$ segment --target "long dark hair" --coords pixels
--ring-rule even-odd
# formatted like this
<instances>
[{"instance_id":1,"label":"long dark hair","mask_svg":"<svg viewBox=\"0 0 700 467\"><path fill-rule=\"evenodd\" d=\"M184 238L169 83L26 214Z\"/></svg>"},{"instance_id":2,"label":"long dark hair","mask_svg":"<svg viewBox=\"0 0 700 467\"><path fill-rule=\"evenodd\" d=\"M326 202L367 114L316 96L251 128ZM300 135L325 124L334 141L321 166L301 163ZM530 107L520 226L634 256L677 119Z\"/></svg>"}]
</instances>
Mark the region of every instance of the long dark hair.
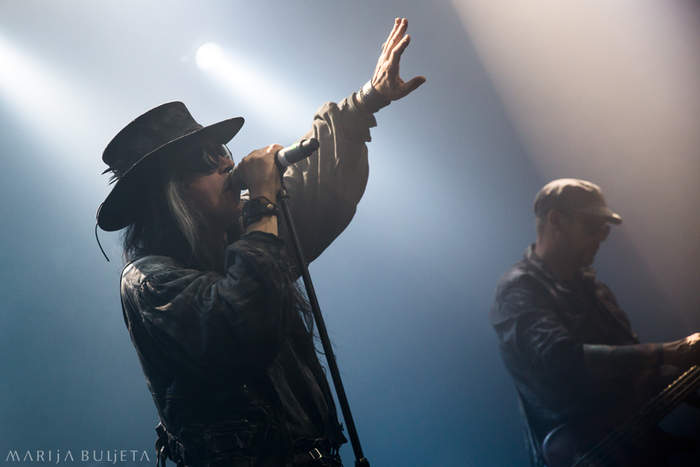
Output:
<instances>
[{"instance_id":1,"label":"long dark hair","mask_svg":"<svg viewBox=\"0 0 700 467\"><path fill-rule=\"evenodd\" d=\"M144 195L134 222L125 229L122 238L125 262L130 262L147 255L159 255L171 257L185 267L222 272L222 251L210 251L202 240L202 230L203 220L198 211L191 208L183 191L186 184L198 175L211 173L218 168L222 158L231 158L231 153L225 145L204 143L189 147L168 156L167 163L149 171L151 177L146 185L151 187ZM303 330L294 325L292 329L294 334L301 333L313 339L313 319L308 301L294 280L291 268L282 267L278 277L269 278L282 286L285 306L296 310L301 318ZM239 221L227 233L228 242L232 243L240 237L243 230ZM284 263L290 264L285 258Z\"/></svg>"},{"instance_id":2,"label":"long dark hair","mask_svg":"<svg viewBox=\"0 0 700 467\"><path fill-rule=\"evenodd\" d=\"M125 230L122 237L125 261L132 261L144 255L160 255L172 257L188 267L217 270L219 269L214 252L207 250L207 245L201 241L203 220L197 211L191 208L182 192L190 179L199 175L212 173L218 167L221 158L231 157L226 146L206 143L200 144L181 149L176 153L162 156L168 158L166 163L153 168L149 172L148 190L141 199L134 221ZM234 229L232 241L241 235L239 229Z\"/></svg>"}]
</instances>

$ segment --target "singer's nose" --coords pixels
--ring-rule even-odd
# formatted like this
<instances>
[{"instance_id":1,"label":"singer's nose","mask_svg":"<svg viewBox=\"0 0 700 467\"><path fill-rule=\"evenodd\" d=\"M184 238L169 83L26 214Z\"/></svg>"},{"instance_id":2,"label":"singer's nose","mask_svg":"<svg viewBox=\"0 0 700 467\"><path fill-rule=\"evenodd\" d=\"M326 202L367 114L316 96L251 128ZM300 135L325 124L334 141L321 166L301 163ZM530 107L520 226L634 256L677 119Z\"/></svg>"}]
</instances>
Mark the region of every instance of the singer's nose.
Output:
<instances>
[{"instance_id":1,"label":"singer's nose","mask_svg":"<svg viewBox=\"0 0 700 467\"><path fill-rule=\"evenodd\" d=\"M224 172L228 172L234 167L234 163L232 159L226 158L225 159L221 159L221 161L219 165L219 169Z\"/></svg>"}]
</instances>

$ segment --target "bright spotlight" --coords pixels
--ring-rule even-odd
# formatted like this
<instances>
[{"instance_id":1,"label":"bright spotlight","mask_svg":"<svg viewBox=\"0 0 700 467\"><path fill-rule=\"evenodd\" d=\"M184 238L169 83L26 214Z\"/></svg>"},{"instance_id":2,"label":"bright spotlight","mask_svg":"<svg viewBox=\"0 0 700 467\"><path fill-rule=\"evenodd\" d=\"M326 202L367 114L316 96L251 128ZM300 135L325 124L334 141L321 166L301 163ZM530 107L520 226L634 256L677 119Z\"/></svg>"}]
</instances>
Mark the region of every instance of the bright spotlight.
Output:
<instances>
[{"instance_id":1,"label":"bright spotlight","mask_svg":"<svg viewBox=\"0 0 700 467\"><path fill-rule=\"evenodd\" d=\"M278 79L279 72L264 68L242 56L236 55L235 51L223 49L214 43L210 42L200 46L196 53L196 62L199 68L204 71L227 89L238 102L248 103L249 109L257 112L278 131L282 128L293 130L292 137L296 134L296 128L305 128L315 107L302 97L298 89L290 88ZM271 119L271 109L275 110Z\"/></svg>"},{"instance_id":2,"label":"bright spotlight","mask_svg":"<svg viewBox=\"0 0 700 467\"><path fill-rule=\"evenodd\" d=\"M85 143L85 138L101 127L92 125L101 117L93 102L102 101L102 96L97 97L88 83L82 83L77 79L65 74L22 49L0 35L0 101L3 105L10 104L17 116L24 119L34 127L40 129L40 134L53 144L58 143L75 148ZM80 157L69 158L66 163L79 163Z\"/></svg>"},{"instance_id":3,"label":"bright spotlight","mask_svg":"<svg viewBox=\"0 0 700 467\"><path fill-rule=\"evenodd\" d=\"M209 69L217 63L221 61L223 55L220 47L216 44L212 42L208 42L199 47L196 53L196 62L199 67L204 70Z\"/></svg>"}]
</instances>

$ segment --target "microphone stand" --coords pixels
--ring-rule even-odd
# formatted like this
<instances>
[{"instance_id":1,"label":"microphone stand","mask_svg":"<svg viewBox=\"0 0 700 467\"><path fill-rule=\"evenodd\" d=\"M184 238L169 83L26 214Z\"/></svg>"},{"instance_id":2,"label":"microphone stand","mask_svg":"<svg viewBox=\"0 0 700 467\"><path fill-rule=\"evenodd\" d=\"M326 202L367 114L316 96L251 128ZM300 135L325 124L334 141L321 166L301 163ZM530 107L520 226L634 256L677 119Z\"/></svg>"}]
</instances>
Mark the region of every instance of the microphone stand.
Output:
<instances>
[{"instance_id":1,"label":"microphone stand","mask_svg":"<svg viewBox=\"0 0 700 467\"><path fill-rule=\"evenodd\" d=\"M285 168L280 165L276 156L275 160L280 171L281 188L277 196L290 234L292 239L297 260L312 310L334 385L335 390L348 431L349 436L354 453L356 467L370 467L369 461L364 457L355 425L341 378L321 311L303 252L287 201L289 197L284 181L283 173Z\"/></svg>"}]
</instances>

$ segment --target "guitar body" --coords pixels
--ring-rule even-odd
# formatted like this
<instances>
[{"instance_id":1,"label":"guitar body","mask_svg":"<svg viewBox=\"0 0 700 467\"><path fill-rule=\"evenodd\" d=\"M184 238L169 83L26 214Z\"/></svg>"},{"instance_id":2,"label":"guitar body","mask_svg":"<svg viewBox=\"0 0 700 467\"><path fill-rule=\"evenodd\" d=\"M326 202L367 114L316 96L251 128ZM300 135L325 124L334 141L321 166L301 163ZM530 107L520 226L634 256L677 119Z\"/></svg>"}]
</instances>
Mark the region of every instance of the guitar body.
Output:
<instances>
[{"instance_id":1,"label":"guitar body","mask_svg":"<svg viewBox=\"0 0 700 467\"><path fill-rule=\"evenodd\" d=\"M694 365L686 371L656 396L630 415L628 404L621 404L617 411L603 414L598 417L560 425L549 433L543 441L542 452L548 467L622 467L627 466L640 467L664 465L664 447L659 446L660 438L657 423L700 385L700 367Z\"/></svg>"},{"instance_id":2,"label":"guitar body","mask_svg":"<svg viewBox=\"0 0 700 467\"><path fill-rule=\"evenodd\" d=\"M654 452L655 443L651 434L635 438L634 443L630 440L622 440L606 451L604 455L594 456L589 455L594 448L615 426L605 422L598 423L574 424L561 425L549 433L543 442L542 451L548 467L577 467L646 466L659 466L657 458L659 454Z\"/></svg>"}]
</instances>

